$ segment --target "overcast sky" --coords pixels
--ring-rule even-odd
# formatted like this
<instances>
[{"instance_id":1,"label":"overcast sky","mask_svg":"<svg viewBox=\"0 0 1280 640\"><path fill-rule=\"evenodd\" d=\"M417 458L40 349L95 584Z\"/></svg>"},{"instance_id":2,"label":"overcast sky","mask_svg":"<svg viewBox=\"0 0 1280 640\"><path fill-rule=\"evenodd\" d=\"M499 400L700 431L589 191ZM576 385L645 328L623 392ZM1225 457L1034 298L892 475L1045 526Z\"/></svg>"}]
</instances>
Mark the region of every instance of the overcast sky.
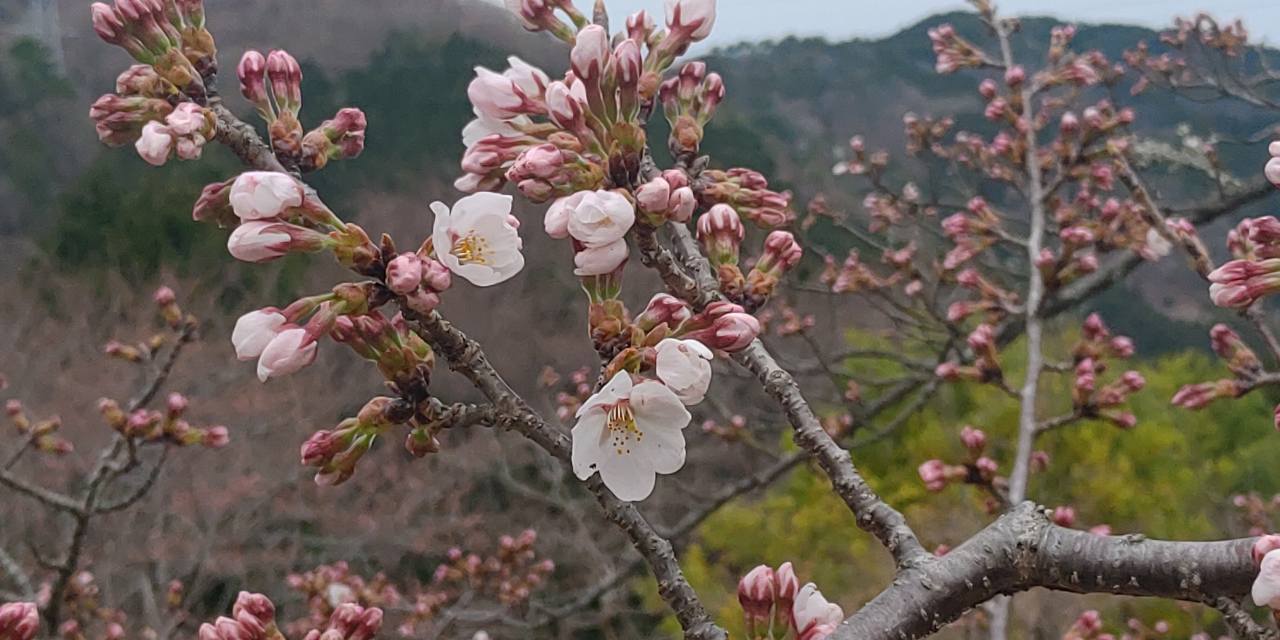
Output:
<instances>
[{"instance_id":1,"label":"overcast sky","mask_svg":"<svg viewBox=\"0 0 1280 640\"><path fill-rule=\"evenodd\" d=\"M854 37L877 37L891 34L933 13L968 8L964 2L951 0L719 0L720 14L715 32L709 41L715 44L726 44L743 40L757 40L792 35L819 35L838 40ZM1280 0L995 0L1004 13L1051 15L1069 21L1137 24L1157 28L1170 24L1174 15L1186 15L1211 7L1215 16L1228 19L1243 18L1253 34L1273 45L1280 42ZM640 9L661 13L662 0L607 0L612 15L621 16ZM590 0L575 0L580 7L589 8Z\"/></svg>"}]
</instances>

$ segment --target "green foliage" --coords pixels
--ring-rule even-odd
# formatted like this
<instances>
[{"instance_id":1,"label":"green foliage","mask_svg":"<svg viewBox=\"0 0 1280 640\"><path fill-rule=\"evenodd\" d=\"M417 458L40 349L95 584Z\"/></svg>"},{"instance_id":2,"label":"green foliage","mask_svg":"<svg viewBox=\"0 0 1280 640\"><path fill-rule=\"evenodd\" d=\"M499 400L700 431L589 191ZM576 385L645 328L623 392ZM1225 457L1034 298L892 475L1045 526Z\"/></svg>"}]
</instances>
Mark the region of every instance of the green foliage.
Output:
<instances>
[{"instance_id":1,"label":"green foliage","mask_svg":"<svg viewBox=\"0 0 1280 640\"><path fill-rule=\"evenodd\" d=\"M1245 534L1229 503L1232 494L1255 489L1265 495L1280 491L1280 478L1272 472L1280 447L1271 424L1272 398L1256 393L1234 401L1220 401L1196 413L1172 407L1168 400L1182 384L1228 376L1222 364L1198 350L1127 363L1146 377L1149 386L1131 398L1129 406L1139 417L1138 427L1125 431L1100 421L1081 422L1043 436L1037 444L1053 459L1048 471L1032 476L1030 494L1043 505L1074 505L1079 529L1107 523L1119 534L1140 531L1155 538L1203 539ZM794 561L802 580L812 580L851 612L876 594L893 577L888 557L870 536L858 531L850 511L833 493L821 470L806 465L757 499L731 503L702 525L698 538L681 556L687 576L720 622L739 635L742 617L734 594L738 578L755 565ZM962 461L967 454L957 436L962 425L971 424L988 431L989 453L1008 474L1015 445L1018 403L989 385L957 384L945 387L933 402L892 437L859 447L860 436L852 436L854 459L877 491L906 514L927 546L959 544L991 520L983 511L985 495L974 487L952 485L939 494L926 492L915 470L927 458ZM1110 599L1094 603L1117 620L1129 616L1168 619L1176 634L1190 635L1193 618L1171 602ZM1046 417L1068 411L1071 375L1054 373L1045 377L1040 415ZM1009 380L1021 380L1020 343L1009 348L1005 372ZM1065 353L1073 336L1064 331L1049 352ZM1125 370L1117 366L1101 379L1105 383Z\"/></svg>"},{"instance_id":2,"label":"green foliage","mask_svg":"<svg viewBox=\"0 0 1280 640\"><path fill-rule=\"evenodd\" d=\"M48 107L64 102L75 94L71 85L57 70L47 49L35 40L23 38L13 43L5 56L0 57L0 179L6 180L34 207L45 206L53 197L54 185L50 178L55 160L56 140L51 141L49 134L60 126L58 114Z\"/></svg>"}]
</instances>

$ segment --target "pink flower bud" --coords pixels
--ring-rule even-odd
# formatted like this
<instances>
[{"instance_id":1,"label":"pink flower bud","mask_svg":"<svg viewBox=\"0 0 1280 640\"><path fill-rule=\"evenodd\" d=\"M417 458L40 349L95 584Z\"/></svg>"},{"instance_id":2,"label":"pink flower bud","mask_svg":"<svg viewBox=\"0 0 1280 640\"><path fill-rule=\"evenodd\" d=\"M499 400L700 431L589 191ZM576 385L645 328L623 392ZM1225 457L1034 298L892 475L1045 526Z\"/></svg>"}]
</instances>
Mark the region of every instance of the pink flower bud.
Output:
<instances>
[{"instance_id":1,"label":"pink flower bud","mask_svg":"<svg viewBox=\"0 0 1280 640\"><path fill-rule=\"evenodd\" d=\"M224 426L215 426L207 429L204 434L202 441L203 445L209 448L221 448L226 446L230 441L228 429Z\"/></svg>"},{"instance_id":2,"label":"pink flower bud","mask_svg":"<svg viewBox=\"0 0 1280 640\"><path fill-rule=\"evenodd\" d=\"M178 105L166 118L165 123L170 133L176 136L189 136L196 133L205 132L211 128L209 118L204 108L190 102L185 102Z\"/></svg>"},{"instance_id":3,"label":"pink flower bud","mask_svg":"<svg viewBox=\"0 0 1280 640\"><path fill-rule=\"evenodd\" d=\"M259 358L257 370L258 378L264 382L271 378L291 374L298 371L314 362L318 346L314 337L310 336L306 330L295 326L281 331L267 344Z\"/></svg>"},{"instance_id":4,"label":"pink flower bud","mask_svg":"<svg viewBox=\"0 0 1280 640\"><path fill-rule=\"evenodd\" d=\"M173 136L165 125L157 121L151 121L144 126L135 147L140 157L153 166L161 166L165 164L173 148L174 140Z\"/></svg>"},{"instance_id":5,"label":"pink flower bud","mask_svg":"<svg viewBox=\"0 0 1280 640\"><path fill-rule=\"evenodd\" d=\"M508 179L519 180L532 177L546 179L551 178L557 174L564 165L564 158L559 148L549 143L531 147L527 149L518 156L508 174Z\"/></svg>"},{"instance_id":6,"label":"pink flower bud","mask_svg":"<svg viewBox=\"0 0 1280 640\"><path fill-rule=\"evenodd\" d=\"M675 189L672 193L669 203L669 212L670 218L674 221L682 223L689 222L696 207L696 197L691 187L684 186Z\"/></svg>"},{"instance_id":7,"label":"pink flower bud","mask_svg":"<svg viewBox=\"0 0 1280 640\"><path fill-rule=\"evenodd\" d=\"M1274 157L1268 160L1264 168L1264 174L1267 180L1271 182L1274 185L1280 186L1280 158Z\"/></svg>"},{"instance_id":8,"label":"pink flower bud","mask_svg":"<svg viewBox=\"0 0 1280 640\"><path fill-rule=\"evenodd\" d=\"M169 286L162 286L153 293L153 302L157 305L163 307L176 303L176 294Z\"/></svg>"},{"instance_id":9,"label":"pink flower bud","mask_svg":"<svg viewBox=\"0 0 1280 640\"><path fill-rule=\"evenodd\" d=\"M168 413L171 418L175 418L183 414L186 410L188 406L188 399L180 393L173 392L168 395L166 403Z\"/></svg>"},{"instance_id":10,"label":"pink flower bud","mask_svg":"<svg viewBox=\"0 0 1280 640\"><path fill-rule=\"evenodd\" d=\"M586 82L593 82L599 79L610 56L609 37L607 31L599 25L592 24L583 28L578 32L575 43L570 54L571 65L577 78Z\"/></svg>"},{"instance_id":11,"label":"pink flower bud","mask_svg":"<svg viewBox=\"0 0 1280 640\"><path fill-rule=\"evenodd\" d=\"M737 596L745 616L749 621L758 622L767 621L771 615L777 590L777 581L773 569L765 565L759 565L746 574L739 582Z\"/></svg>"},{"instance_id":12,"label":"pink flower bud","mask_svg":"<svg viewBox=\"0 0 1280 640\"><path fill-rule=\"evenodd\" d=\"M1059 506L1054 509L1051 518L1053 522L1059 526L1066 527L1070 527L1074 525L1076 517L1075 510L1069 506Z\"/></svg>"},{"instance_id":13,"label":"pink flower bud","mask_svg":"<svg viewBox=\"0 0 1280 640\"><path fill-rule=\"evenodd\" d=\"M274 172L254 171L240 174L232 185L229 197L230 202L236 215L244 221L276 218L289 209L302 206L305 194L302 185L289 174Z\"/></svg>"},{"instance_id":14,"label":"pink flower bud","mask_svg":"<svg viewBox=\"0 0 1280 640\"><path fill-rule=\"evenodd\" d=\"M386 281L389 288L394 292L401 295L406 295L418 288L422 281L423 273L423 262L415 253L402 253L386 265Z\"/></svg>"},{"instance_id":15,"label":"pink flower bud","mask_svg":"<svg viewBox=\"0 0 1280 640\"><path fill-rule=\"evenodd\" d=\"M770 233L766 239L763 252L754 269L767 273L775 271L780 274L795 267L803 256L803 250L790 232L779 230Z\"/></svg>"},{"instance_id":16,"label":"pink flower bud","mask_svg":"<svg viewBox=\"0 0 1280 640\"><path fill-rule=\"evenodd\" d=\"M638 84L643 70L643 61L639 45L636 40L628 38L619 43L613 53L614 62L616 66L616 74L620 85L624 87L633 87Z\"/></svg>"},{"instance_id":17,"label":"pink flower bud","mask_svg":"<svg viewBox=\"0 0 1280 640\"><path fill-rule=\"evenodd\" d=\"M235 229L228 239L227 247L232 256L245 262L260 263L274 260L289 253L291 235L280 228L288 225L277 223L255 221L242 224Z\"/></svg>"},{"instance_id":18,"label":"pink flower bud","mask_svg":"<svg viewBox=\"0 0 1280 640\"><path fill-rule=\"evenodd\" d=\"M987 441L986 434L981 430L967 425L962 428L960 436L961 440L965 447L974 452L979 452L984 449Z\"/></svg>"},{"instance_id":19,"label":"pink flower bud","mask_svg":"<svg viewBox=\"0 0 1280 640\"><path fill-rule=\"evenodd\" d=\"M685 334L684 338L698 340L710 348L731 352L741 351L751 344L759 334L761 329L759 322L754 316L740 312L731 312L714 318L710 327Z\"/></svg>"},{"instance_id":20,"label":"pink flower bud","mask_svg":"<svg viewBox=\"0 0 1280 640\"><path fill-rule=\"evenodd\" d=\"M776 591L778 603L785 610L789 611L792 603L800 591L801 586L792 564L788 561L780 565L775 573Z\"/></svg>"},{"instance_id":21,"label":"pink flower bud","mask_svg":"<svg viewBox=\"0 0 1280 640\"><path fill-rule=\"evenodd\" d=\"M692 317L692 311L687 303L669 294L659 293L652 298L643 312L636 319L636 323L644 332L664 323L670 328L674 329Z\"/></svg>"},{"instance_id":22,"label":"pink flower bud","mask_svg":"<svg viewBox=\"0 0 1280 640\"><path fill-rule=\"evenodd\" d=\"M1119 358L1130 358L1135 352L1135 346L1132 340L1126 336L1115 336L1110 342L1110 347L1113 354Z\"/></svg>"},{"instance_id":23,"label":"pink flower bud","mask_svg":"<svg viewBox=\"0 0 1280 640\"><path fill-rule=\"evenodd\" d=\"M1016 65L1009 68L1005 74L1005 81L1008 86L1012 87L1016 87L1020 85L1025 81L1026 75L1025 69L1021 65Z\"/></svg>"},{"instance_id":24,"label":"pink flower bud","mask_svg":"<svg viewBox=\"0 0 1280 640\"><path fill-rule=\"evenodd\" d=\"M268 100L265 83L266 65L266 58L259 52L255 50L248 50L243 55L237 67L237 74L240 84L241 93L247 100L257 105L265 105Z\"/></svg>"},{"instance_id":25,"label":"pink flower bud","mask_svg":"<svg viewBox=\"0 0 1280 640\"><path fill-rule=\"evenodd\" d=\"M11 602L0 605L0 636L6 640L34 640L40 630L40 622L38 610L35 604L30 602Z\"/></svg>"},{"instance_id":26,"label":"pink flower bud","mask_svg":"<svg viewBox=\"0 0 1280 640\"><path fill-rule=\"evenodd\" d=\"M438 292L442 292L450 288L452 283L452 271L446 266L437 260L429 258L422 259L423 269L422 282L433 291Z\"/></svg>"},{"instance_id":27,"label":"pink flower bud","mask_svg":"<svg viewBox=\"0 0 1280 640\"><path fill-rule=\"evenodd\" d=\"M635 192L635 197L641 211L650 214L661 214L667 212L671 198L671 186L665 179L658 177L640 186Z\"/></svg>"},{"instance_id":28,"label":"pink flower bud","mask_svg":"<svg viewBox=\"0 0 1280 640\"><path fill-rule=\"evenodd\" d=\"M983 477L989 479L995 475L998 470L998 463L992 459L984 456L979 458L975 463L975 466Z\"/></svg>"},{"instance_id":29,"label":"pink flower bud","mask_svg":"<svg viewBox=\"0 0 1280 640\"><path fill-rule=\"evenodd\" d=\"M716 18L716 0L666 0L666 22L668 29L679 36L694 42L705 39L711 32Z\"/></svg>"},{"instance_id":30,"label":"pink flower bud","mask_svg":"<svg viewBox=\"0 0 1280 640\"><path fill-rule=\"evenodd\" d=\"M997 94L997 86L995 81L989 78L983 80L979 85L979 92L981 96L987 100L992 100Z\"/></svg>"},{"instance_id":31,"label":"pink flower bud","mask_svg":"<svg viewBox=\"0 0 1280 640\"><path fill-rule=\"evenodd\" d=\"M282 50L271 50L266 57L266 73L272 85L272 93L278 107L282 110L296 114L302 103L301 88L302 74L300 66L295 58L286 51Z\"/></svg>"},{"instance_id":32,"label":"pink flower bud","mask_svg":"<svg viewBox=\"0 0 1280 640\"><path fill-rule=\"evenodd\" d=\"M947 481L946 465L940 459L930 459L921 464L918 468L918 473L927 490L933 492L938 492L945 488Z\"/></svg>"},{"instance_id":33,"label":"pink flower bud","mask_svg":"<svg viewBox=\"0 0 1280 640\"><path fill-rule=\"evenodd\" d=\"M243 361L259 357L270 342L280 331L287 321L286 317L276 309L270 307L245 314L238 319L233 330L232 339L238 360Z\"/></svg>"},{"instance_id":34,"label":"pink flower bud","mask_svg":"<svg viewBox=\"0 0 1280 640\"><path fill-rule=\"evenodd\" d=\"M489 118L496 120L507 120L523 113L526 104L526 100L517 86L510 78L482 67L475 67L477 77L469 84L467 92L472 104L478 112Z\"/></svg>"}]
</instances>

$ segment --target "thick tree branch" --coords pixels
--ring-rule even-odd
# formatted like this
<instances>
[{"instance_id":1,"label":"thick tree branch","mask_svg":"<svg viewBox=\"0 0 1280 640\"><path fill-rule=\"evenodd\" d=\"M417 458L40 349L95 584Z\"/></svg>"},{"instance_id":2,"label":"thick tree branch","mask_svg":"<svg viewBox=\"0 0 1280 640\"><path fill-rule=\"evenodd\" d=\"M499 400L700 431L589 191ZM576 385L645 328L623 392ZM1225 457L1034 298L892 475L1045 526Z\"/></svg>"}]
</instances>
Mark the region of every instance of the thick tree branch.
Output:
<instances>
[{"instance_id":1,"label":"thick tree branch","mask_svg":"<svg viewBox=\"0 0 1280 640\"><path fill-rule=\"evenodd\" d=\"M993 596L1041 587L1069 592L1161 597L1212 604L1224 597L1239 598L1248 592L1256 571L1250 554L1253 538L1218 542L1173 542L1149 540L1140 535L1103 536L1053 525L1045 513L1031 503L1023 503L947 554L905 570L894 583L841 625L831 640L906 640L927 636Z\"/></svg>"}]
</instances>

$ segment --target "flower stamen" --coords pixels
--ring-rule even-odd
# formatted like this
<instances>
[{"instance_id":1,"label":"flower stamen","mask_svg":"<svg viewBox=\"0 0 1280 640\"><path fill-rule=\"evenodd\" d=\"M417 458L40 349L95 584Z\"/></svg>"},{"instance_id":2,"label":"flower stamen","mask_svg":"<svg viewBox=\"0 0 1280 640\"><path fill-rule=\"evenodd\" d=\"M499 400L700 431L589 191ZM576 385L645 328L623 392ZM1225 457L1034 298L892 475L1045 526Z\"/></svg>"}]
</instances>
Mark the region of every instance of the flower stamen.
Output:
<instances>
[{"instance_id":1,"label":"flower stamen","mask_svg":"<svg viewBox=\"0 0 1280 640\"><path fill-rule=\"evenodd\" d=\"M465 235L454 239L451 252L462 264L479 264L484 265L489 264L488 255L488 243L487 239L478 235L474 230Z\"/></svg>"}]
</instances>

